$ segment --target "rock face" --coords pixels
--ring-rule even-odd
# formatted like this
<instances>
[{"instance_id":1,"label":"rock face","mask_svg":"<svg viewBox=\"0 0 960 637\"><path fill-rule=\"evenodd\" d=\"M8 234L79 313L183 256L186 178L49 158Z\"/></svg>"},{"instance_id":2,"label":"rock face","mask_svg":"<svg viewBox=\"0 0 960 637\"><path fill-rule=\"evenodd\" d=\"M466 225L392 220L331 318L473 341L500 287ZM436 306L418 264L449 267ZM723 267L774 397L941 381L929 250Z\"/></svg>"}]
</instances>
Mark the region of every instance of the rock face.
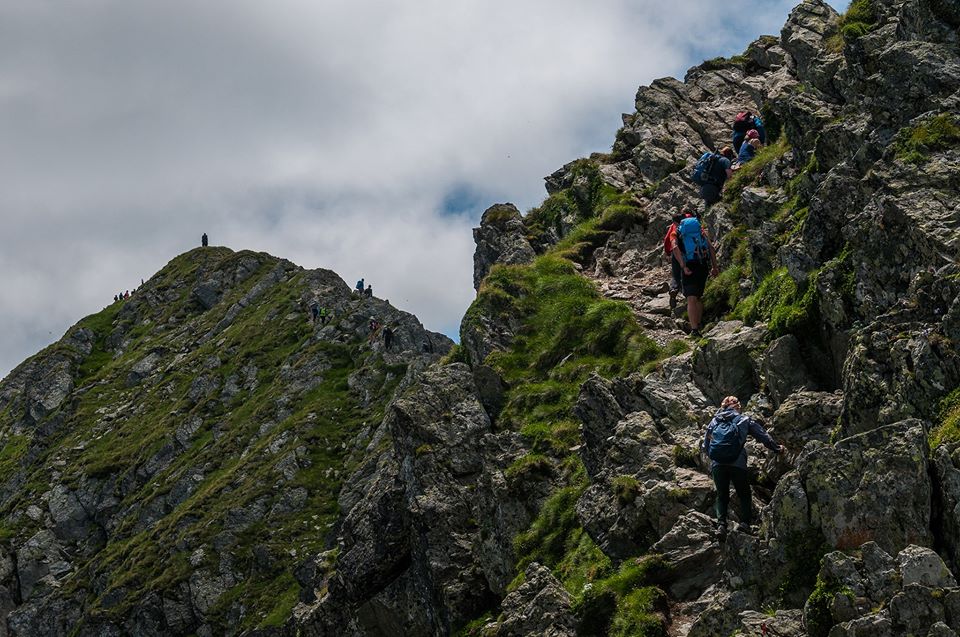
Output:
<instances>
[{"instance_id":1,"label":"rock face","mask_svg":"<svg viewBox=\"0 0 960 637\"><path fill-rule=\"evenodd\" d=\"M945 0L871 0L842 18L821 0L806 0L794 9L779 36L763 36L735 58L717 59L639 89L610 152L570 162L546 178L548 201L524 216L511 203L491 206L474 232L476 301L463 318L460 348L379 299L355 296L332 271L306 271L269 255L206 248L178 257L127 301L88 318L0 382L0 635L256 635L261 636L480 635L956 635L960 627L960 396L959 170L960 162L960 8ZM754 527L732 526L721 541L714 526L715 488L700 441L721 399L733 393L786 449L782 456L747 441ZM672 214L681 209L701 211L724 271L707 287L705 338L687 340L683 311L671 307L660 241ZM734 114L747 108L765 117L770 144L727 183L723 200L705 211L689 171L703 150L728 144ZM331 321L312 325L307 308L314 299L331 312ZM730 519L740 522L740 502L732 496ZM389 349L376 323L395 331Z\"/></svg>"}]
</instances>

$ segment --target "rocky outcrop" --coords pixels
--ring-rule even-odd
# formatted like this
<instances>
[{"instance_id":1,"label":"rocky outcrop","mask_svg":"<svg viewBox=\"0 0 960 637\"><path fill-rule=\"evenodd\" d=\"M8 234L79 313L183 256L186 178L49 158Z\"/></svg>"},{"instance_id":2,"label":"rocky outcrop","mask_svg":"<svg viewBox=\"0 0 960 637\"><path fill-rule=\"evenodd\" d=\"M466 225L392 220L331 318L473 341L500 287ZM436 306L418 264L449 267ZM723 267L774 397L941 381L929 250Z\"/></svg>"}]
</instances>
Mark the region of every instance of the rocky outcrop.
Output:
<instances>
[{"instance_id":1,"label":"rocky outcrop","mask_svg":"<svg viewBox=\"0 0 960 637\"><path fill-rule=\"evenodd\" d=\"M500 263L509 265L527 263L535 257L535 253L526 237L526 232L520 212L511 204L497 204L487 209L482 215L480 227L474 229L474 239L476 246L474 257L474 288L479 289L481 282L493 264Z\"/></svg>"}]
</instances>

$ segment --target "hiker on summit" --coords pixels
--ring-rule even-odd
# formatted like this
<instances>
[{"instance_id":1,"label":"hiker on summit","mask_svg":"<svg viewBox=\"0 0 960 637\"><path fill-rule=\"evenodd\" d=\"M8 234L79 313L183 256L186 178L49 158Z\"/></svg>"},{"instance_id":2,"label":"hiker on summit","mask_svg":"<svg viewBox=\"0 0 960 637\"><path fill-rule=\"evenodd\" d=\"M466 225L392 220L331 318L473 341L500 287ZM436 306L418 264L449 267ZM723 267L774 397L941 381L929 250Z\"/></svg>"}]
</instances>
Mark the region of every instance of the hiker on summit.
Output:
<instances>
[{"instance_id":1,"label":"hiker on summit","mask_svg":"<svg viewBox=\"0 0 960 637\"><path fill-rule=\"evenodd\" d=\"M364 296L368 297L372 297L373 295L372 285L368 284L366 288L363 292Z\"/></svg>"},{"instance_id":2,"label":"hiker on summit","mask_svg":"<svg viewBox=\"0 0 960 637\"><path fill-rule=\"evenodd\" d=\"M202 247L207 247L208 245L208 237L206 233L202 233L201 241Z\"/></svg>"},{"instance_id":3,"label":"hiker on summit","mask_svg":"<svg viewBox=\"0 0 960 637\"><path fill-rule=\"evenodd\" d=\"M355 290L358 294L362 295L364 290L364 279L362 278L357 281L357 282L355 286Z\"/></svg>"},{"instance_id":4,"label":"hiker on summit","mask_svg":"<svg viewBox=\"0 0 960 637\"><path fill-rule=\"evenodd\" d=\"M761 143L766 143L765 129L762 121L760 117L754 115L751 111L747 110L738 113L735 117L733 125L732 144L735 152L739 153L748 132L752 130L756 130Z\"/></svg>"},{"instance_id":5,"label":"hiker on summit","mask_svg":"<svg viewBox=\"0 0 960 637\"><path fill-rule=\"evenodd\" d=\"M696 339L702 336L700 329L703 315L703 306L701 298L705 289L708 274L719 275L715 251L706 230L701 224L700 218L689 215L678 224L676 233L677 239L673 251L674 258L680 263L682 274L682 291L687 300L687 310L688 320L691 328L690 335Z\"/></svg>"},{"instance_id":6,"label":"hiker on summit","mask_svg":"<svg viewBox=\"0 0 960 637\"><path fill-rule=\"evenodd\" d=\"M763 147L756 130L751 130L747 132L745 141L741 146L737 160L737 164L734 168L734 171L754 158L759 150Z\"/></svg>"},{"instance_id":7,"label":"hiker on summit","mask_svg":"<svg viewBox=\"0 0 960 637\"><path fill-rule=\"evenodd\" d=\"M737 396L728 396L721 402L721 408L708 425L700 448L711 458L711 472L717 491L716 507L717 531L721 540L725 537L727 529L727 518L730 495L730 485L732 481L738 497L740 508L738 531L749 532L752 519L751 494L745 444L749 435L773 451L784 453L787 449L775 441L756 420L741 413L741 406Z\"/></svg>"},{"instance_id":8,"label":"hiker on summit","mask_svg":"<svg viewBox=\"0 0 960 637\"><path fill-rule=\"evenodd\" d=\"M700 194L708 208L712 205L720 201L723 187L726 180L733 175L732 164L736 157L734 152L728 145L716 153L708 151L702 155L695 165L691 178L694 183L700 186Z\"/></svg>"}]
</instances>

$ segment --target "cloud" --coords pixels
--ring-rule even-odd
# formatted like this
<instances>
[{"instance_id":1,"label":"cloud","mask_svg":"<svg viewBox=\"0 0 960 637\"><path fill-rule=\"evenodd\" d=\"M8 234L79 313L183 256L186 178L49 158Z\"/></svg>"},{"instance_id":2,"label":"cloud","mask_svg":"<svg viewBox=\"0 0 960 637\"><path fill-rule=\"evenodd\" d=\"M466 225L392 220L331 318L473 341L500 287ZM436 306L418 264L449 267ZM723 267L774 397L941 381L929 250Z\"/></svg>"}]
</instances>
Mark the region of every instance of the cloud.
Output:
<instances>
[{"instance_id":1,"label":"cloud","mask_svg":"<svg viewBox=\"0 0 960 637\"><path fill-rule=\"evenodd\" d=\"M472 296L472 227L487 204L507 200L527 209L543 198L542 177L575 157L610 147L621 113L632 111L635 87L660 76L677 74L706 57L738 53L759 33L778 32L792 4L776 0L664 3L642 0L585 3L572 0L422 0L413 4L390 0L169 1L157 3L86 0L65 4L47 0L7 1L0 5L0 212L0 259L6 275L0 282L0 375L53 339L84 315L102 308L118 290L131 288L208 232L213 243L268 251L308 267L330 267L351 282L364 275L379 295L418 315L428 327L453 333Z\"/></svg>"}]
</instances>

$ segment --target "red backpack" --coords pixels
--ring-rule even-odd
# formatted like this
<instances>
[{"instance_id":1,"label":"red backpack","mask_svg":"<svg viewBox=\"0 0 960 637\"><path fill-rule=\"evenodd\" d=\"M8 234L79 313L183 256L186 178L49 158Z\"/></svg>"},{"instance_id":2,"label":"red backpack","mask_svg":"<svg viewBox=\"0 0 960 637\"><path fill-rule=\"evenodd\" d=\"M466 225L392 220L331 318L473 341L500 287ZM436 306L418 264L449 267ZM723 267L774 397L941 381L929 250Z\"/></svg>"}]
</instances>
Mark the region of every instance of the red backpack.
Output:
<instances>
[{"instance_id":1,"label":"red backpack","mask_svg":"<svg viewBox=\"0 0 960 637\"><path fill-rule=\"evenodd\" d=\"M672 235L675 235L677 228L677 224L673 223L668 229L666 234L664 238L664 252L666 256L672 255L672 246L675 240L672 239Z\"/></svg>"}]
</instances>

